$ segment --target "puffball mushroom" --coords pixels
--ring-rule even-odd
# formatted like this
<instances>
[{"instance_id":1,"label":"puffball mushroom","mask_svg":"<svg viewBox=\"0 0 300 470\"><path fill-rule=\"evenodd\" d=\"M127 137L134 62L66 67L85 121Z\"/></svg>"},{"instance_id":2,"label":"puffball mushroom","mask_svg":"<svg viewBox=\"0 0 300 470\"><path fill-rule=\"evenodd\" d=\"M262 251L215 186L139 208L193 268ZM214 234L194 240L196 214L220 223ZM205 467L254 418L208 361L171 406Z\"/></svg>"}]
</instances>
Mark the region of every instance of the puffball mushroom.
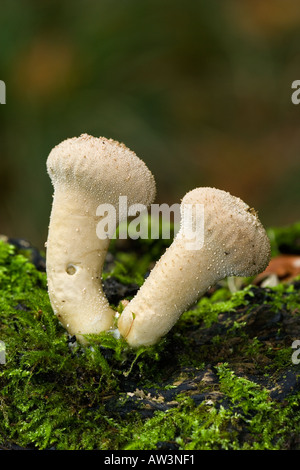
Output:
<instances>
[{"instance_id":1,"label":"puffball mushroom","mask_svg":"<svg viewBox=\"0 0 300 470\"><path fill-rule=\"evenodd\" d=\"M222 279L228 276L252 276L264 270L268 264L270 256L270 245L267 235L254 210L241 200L222 190L211 188L197 188L186 194L181 203L181 226L171 245L156 264L148 277L136 295L124 309L118 321L118 328L120 333L132 347L145 346L154 344L171 329L182 313L188 309L192 304L212 286ZM203 238L195 233L192 238L193 228L198 225L203 231ZM202 222L197 219L197 210L199 206L203 207L203 213L199 211L205 217ZM186 217L188 207L191 218ZM204 242L197 244L197 239Z\"/></svg>"},{"instance_id":2,"label":"puffball mushroom","mask_svg":"<svg viewBox=\"0 0 300 470\"><path fill-rule=\"evenodd\" d=\"M96 232L97 220L96 211L100 204L110 204L118 210L120 196L126 196L129 205L138 204L149 206L155 197L155 184L153 176L143 161L124 145L111 139L93 137L83 133L81 136L65 140L51 151L47 160L47 169L54 188L53 202L48 235L46 257L46 264L49 296L54 312L70 334L75 335L82 343L84 334L97 333L110 329L113 325L115 312L110 306L103 292L101 280L102 271L109 244L111 238L99 239ZM121 212L118 223L128 215Z\"/></svg>"}]
</instances>

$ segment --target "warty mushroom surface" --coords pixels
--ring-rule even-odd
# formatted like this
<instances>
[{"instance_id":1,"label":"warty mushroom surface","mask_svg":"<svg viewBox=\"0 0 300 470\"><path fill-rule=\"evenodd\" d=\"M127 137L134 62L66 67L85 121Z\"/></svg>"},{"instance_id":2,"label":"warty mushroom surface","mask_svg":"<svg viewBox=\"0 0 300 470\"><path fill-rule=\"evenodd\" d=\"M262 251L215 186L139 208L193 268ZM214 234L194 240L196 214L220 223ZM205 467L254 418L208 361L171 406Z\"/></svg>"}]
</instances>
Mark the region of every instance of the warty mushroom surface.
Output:
<instances>
[{"instance_id":1,"label":"warty mushroom surface","mask_svg":"<svg viewBox=\"0 0 300 470\"><path fill-rule=\"evenodd\" d=\"M153 345L171 329L183 312L187 309L212 286L227 276L239 276L248 277L262 272L269 263L270 255L270 244L266 233L255 211L240 199L222 190L211 188L196 188L186 194L181 203L181 225L180 229L171 245L156 264L136 295L124 309L118 321L118 328L120 333L132 347ZM203 234L203 245L191 250L191 229L187 230L185 212L187 208L191 209L192 222L195 226L197 214L196 208L200 205L204 208Z\"/></svg>"},{"instance_id":2,"label":"warty mushroom surface","mask_svg":"<svg viewBox=\"0 0 300 470\"><path fill-rule=\"evenodd\" d=\"M47 160L47 169L53 185L54 191L47 243L46 264L49 296L54 312L68 332L84 342L83 335L109 330L113 325L115 312L109 305L102 288L101 275L110 240L109 236L105 239L99 239L96 232L97 220L96 211L100 204L110 204L118 210L120 196L127 196L128 205L139 204L150 206L155 196L155 182L152 174L143 161L138 158L135 153L119 142L102 137L96 138L83 133L80 137L70 138L57 145L50 153ZM121 213L117 224L128 215Z\"/></svg>"}]
</instances>

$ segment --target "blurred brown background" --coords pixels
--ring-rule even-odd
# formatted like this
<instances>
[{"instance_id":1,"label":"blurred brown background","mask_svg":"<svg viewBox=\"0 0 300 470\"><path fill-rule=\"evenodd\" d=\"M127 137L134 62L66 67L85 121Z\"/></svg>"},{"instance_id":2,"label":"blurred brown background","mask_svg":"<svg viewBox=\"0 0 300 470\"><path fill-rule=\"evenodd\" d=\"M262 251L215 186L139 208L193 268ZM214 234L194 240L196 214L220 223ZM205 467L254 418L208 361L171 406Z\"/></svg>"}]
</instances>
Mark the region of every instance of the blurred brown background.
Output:
<instances>
[{"instance_id":1,"label":"blurred brown background","mask_svg":"<svg viewBox=\"0 0 300 470\"><path fill-rule=\"evenodd\" d=\"M201 185L213 186L230 191L258 210L265 226L287 224L300 220L300 107L291 103L291 83L300 77L300 7L296 0L228 0L224 3L217 0L110 0L36 1L0 0L0 79L5 81L7 89L6 105L0 105L0 232L10 236L26 238L41 249L46 239L51 205L52 187L46 171L45 162L51 148L62 140L86 132L96 136L101 135L123 141L143 159L156 177L158 192L156 202L177 202L189 190Z\"/></svg>"}]
</instances>

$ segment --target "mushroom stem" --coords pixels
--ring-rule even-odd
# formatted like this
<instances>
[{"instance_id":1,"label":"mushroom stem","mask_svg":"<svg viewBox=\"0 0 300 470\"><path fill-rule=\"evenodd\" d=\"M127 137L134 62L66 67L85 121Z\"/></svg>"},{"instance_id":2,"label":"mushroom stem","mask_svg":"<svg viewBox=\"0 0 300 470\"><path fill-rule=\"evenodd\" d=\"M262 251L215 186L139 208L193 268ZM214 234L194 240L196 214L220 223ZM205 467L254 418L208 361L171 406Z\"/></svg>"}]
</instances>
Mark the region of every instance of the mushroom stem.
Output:
<instances>
[{"instance_id":1,"label":"mushroom stem","mask_svg":"<svg viewBox=\"0 0 300 470\"><path fill-rule=\"evenodd\" d=\"M270 252L270 245L266 233L256 215L243 201L223 191L212 188L199 188L190 192L183 198L181 206L181 227L173 242L155 266L139 291L125 308L118 321L118 328L120 333L132 347L145 346L154 344L171 329L182 313L212 286L222 279L228 276L251 276L264 270L268 263ZM203 245L191 249L191 242L190 233L186 225L187 219L184 215L187 207L192 207L192 225L196 225L197 213L196 208L200 203L204 208L204 230Z\"/></svg>"},{"instance_id":2,"label":"mushroom stem","mask_svg":"<svg viewBox=\"0 0 300 470\"><path fill-rule=\"evenodd\" d=\"M50 299L53 309L60 321L70 334L79 335L104 331L110 329L113 325L115 311L111 309L102 289L101 276L110 240L100 240L96 234L96 206L79 192L69 190L67 193L60 188L54 192L47 244L47 268L48 290ZM80 335L79 339L84 340Z\"/></svg>"}]
</instances>

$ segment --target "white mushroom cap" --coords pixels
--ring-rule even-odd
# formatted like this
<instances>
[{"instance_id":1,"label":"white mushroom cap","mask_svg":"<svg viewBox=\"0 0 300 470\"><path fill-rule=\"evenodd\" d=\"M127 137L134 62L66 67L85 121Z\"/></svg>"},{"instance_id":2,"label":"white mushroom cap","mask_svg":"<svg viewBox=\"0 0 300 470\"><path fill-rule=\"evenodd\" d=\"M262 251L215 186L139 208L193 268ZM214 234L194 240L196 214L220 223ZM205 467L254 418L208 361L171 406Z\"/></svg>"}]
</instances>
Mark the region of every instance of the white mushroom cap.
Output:
<instances>
[{"instance_id":1,"label":"white mushroom cap","mask_svg":"<svg viewBox=\"0 0 300 470\"><path fill-rule=\"evenodd\" d=\"M186 194L182 201L181 208L182 219L180 229L172 244L157 263L139 291L123 311L118 322L118 327L121 334L131 346L135 347L154 344L171 329L181 314L212 286L222 279L228 276L252 276L264 270L269 262L270 254L270 245L267 235L254 210L241 200L224 191L212 188L198 188ZM194 219L192 224L197 225L195 218L197 205L203 205L204 211L204 230L203 245L195 249L190 249L192 240L187 235L185 211L187 207L191 207Z\"/></svg>"},{"instance_id":2,"label":"white mushroom cap","mask_svg":"<svg viewBox=\"0 0 300 470\"><path fill-rule=\"evenodd\" d=\"M245 277L252 276L264 270L269 263L270 253L270 243L265 230L258 218L257 212L238 197L233 196L229 193L222 190L206 187L208 188L197 188L187 193L182 200L181 208L183 213L185 205L191 205L204 204L204 239L205 247L209 247L211 252L214 247L212 255L213 263L213 268L217 275L221 275L223 278L229 276L240 276ZM181 232L184 228L185 227L181 227Z\"/></svg>"},{"instance_id":3,"label":"white mushroom cap","mask_svg":"<svg viewBox=\"0 0 300 470\"><path fill-rule=\"evenodd\" d=\"M155 195L155 182L153 176L143 161L132 151L123 144L111 139L102 137L96 138L83 133L80 137L71 138L64 141L52 149L47 160L47 169L55 189L63 187L68 189L72 188L77 192L81 192L92 200L98 205L104 202L114 205L118 204L120 195L127 195L129 204L143 204L147 206L153 202Z\"/></svg>"},{"instance_id":4,"label":"white mushroom cap","mask_svg":"<svg viewBox=\"0 0 300 470\"><path fill-rule=\"evenodd\" d=\"M77 138L67 139L52 150L47 161L47 168L54 187L54 195L48 235L46 260L49 296L54 311L70 334L74 334L83 342L82 334L97 333L112 328L115 313L110 307L102 289L101 275L110 239L99 239L96 232L98 218L96 215L97 207L102 204L111 204L118 214L119 196L127 196L128 206L137 203L148 206L155 197L155 184L153 176L144 163L130 150L124 145L110 139L97 138L84 134ZM128 215L121 213L118 222Z\"/></svg>"}]
</instances>

